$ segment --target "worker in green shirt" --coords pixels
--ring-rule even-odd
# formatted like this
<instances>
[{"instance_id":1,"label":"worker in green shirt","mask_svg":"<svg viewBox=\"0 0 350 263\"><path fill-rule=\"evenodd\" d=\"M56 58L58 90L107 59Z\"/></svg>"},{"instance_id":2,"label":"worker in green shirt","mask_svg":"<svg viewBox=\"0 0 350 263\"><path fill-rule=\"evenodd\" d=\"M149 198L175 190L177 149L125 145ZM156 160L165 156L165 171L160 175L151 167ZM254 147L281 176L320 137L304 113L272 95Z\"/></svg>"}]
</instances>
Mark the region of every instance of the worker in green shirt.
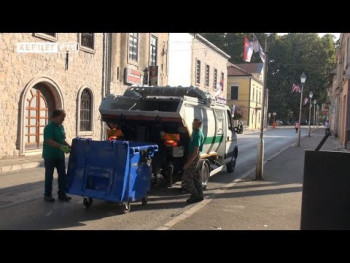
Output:
<instances>
[{"instance_id":1,"label":"worker in green shirt","mask_svg":"<svg viewBox=\"0 0 350 263\"><path fill-rule=\"evenodd\" d=\"M65 169L65 153L70 153L70 145L66 141L66 137L64 128L62 124L66 116L65 110L59 109L55 109L52 114L52 120L45 126L44 131L44 137L43 150L42 157L44 158L45 172L45 187L44 200L48 202L54 202L55 200L52 196L52 188L54 168L58 169L57 170L58 176L58 199L62 201L68 201L72 198L66 195L65 190L66 186L65 185L66 170Z\"/></svg>"},{"instance_id":2,"label":"worker in green shirt","mask_svg":"<svg viewBox=\"0 0 350 263\"><path fill-rule=\"evenodd\" d=\"M191 137L188 147L188 157L187 161L184 166L183 184L187 191L191 193L190 198L186 200L186 203L192 203L199 202L203 200L202 184L199 171L198 170L198 166L200 154L202 150L204 142L204 136L202 131L200 128L202 124L202 120L198 118L195 118L192 124L193 131Z\"/></svg>"}]
</instances>

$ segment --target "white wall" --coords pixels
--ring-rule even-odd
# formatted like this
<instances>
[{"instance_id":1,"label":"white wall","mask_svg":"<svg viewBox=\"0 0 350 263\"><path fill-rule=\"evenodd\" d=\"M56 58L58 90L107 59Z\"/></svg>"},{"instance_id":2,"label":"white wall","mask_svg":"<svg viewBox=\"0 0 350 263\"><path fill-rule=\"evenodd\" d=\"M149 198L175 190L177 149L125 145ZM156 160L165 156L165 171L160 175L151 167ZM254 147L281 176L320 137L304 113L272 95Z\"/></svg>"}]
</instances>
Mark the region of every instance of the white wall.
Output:
<instances>
[{"instance_id":1,"label":"white wall","mask_svg":"<svg viewBox=\"0 0 350 263\"><path fill-rule=\"evenodd\" d=\"M193 36L187 33L169 33L169 49L168 47L169 54L169 65L168 86L191 86L191 76L192 66L191 62L192 48L192 42Z\"/></svg>"}]
</instances>

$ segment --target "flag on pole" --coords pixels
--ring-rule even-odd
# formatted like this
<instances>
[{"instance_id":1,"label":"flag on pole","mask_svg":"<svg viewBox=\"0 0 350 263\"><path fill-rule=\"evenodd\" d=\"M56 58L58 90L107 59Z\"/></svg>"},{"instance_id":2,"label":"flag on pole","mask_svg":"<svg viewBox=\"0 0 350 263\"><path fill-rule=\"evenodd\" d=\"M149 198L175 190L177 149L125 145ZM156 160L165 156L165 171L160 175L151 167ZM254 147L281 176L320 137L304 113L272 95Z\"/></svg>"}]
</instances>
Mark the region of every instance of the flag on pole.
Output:
<instances>
[{"instance_id":1,"label":"flag on pole","mask_svg":"<svg viewBox=\"0 0 350 263\"><path fill-rule=\"evenodd\" d=\"M297 85L293 83L292 88L292 92L300 92L300 87Z\"/></svg>"},{"instance_id":2,"label":"flag on pole","mask_svg":"<svg viewBox=\"0 0 350 263\"><path fill-rule=\"evenodd\" d=\"M263 51L260 45L259 44L260 50L259 54L260 56L260 57L263 62L264 63L265 63L266 57L266 55Z\"/></svg>"},{"instance_id":3,"label":"flag on pole","mask_svg":"<svg viewBox=\"0 0 350 263\"><path fill-rule=\"evenodd\" d=\"M250 62L252 54L253 54L253 44L251 40L250 42L246 36L244 39L244 55L243 60L246 62Z\"/></svg>"},{"instance_id":4,"label":"flag on pole","mask_svg":"<svg viewBox=\"0 0 350 263\"><path fill-rule=\"evenodd\" d=\"M234 116L236 106L235 103L232 107L232 111L231 114L233 118Z\"/></svg>"},{"instance_id":5,"label":"flag on pole","mask_svg":"<svg viewBox=\"0 0 350 263\"><path fill-rule=\"evenodd\" d=\"M218 96L223 90L224 84L224 80L222 79L221 81L217 83L217 87L216 87L217 89L214 95L214 96Z\"/></svg>"},{"instance_id":6,"label":"flag on pole","mask_svg":"<svg viewBox=\"0 0 350 263\"><path fill-rule=\"evenodd\" d=\"M260 45L258 40L256 36L255 35L254 33L253 38L253 47L254 53L255 53L259 52L260 48Z\"/></svg>"}]
</instances>

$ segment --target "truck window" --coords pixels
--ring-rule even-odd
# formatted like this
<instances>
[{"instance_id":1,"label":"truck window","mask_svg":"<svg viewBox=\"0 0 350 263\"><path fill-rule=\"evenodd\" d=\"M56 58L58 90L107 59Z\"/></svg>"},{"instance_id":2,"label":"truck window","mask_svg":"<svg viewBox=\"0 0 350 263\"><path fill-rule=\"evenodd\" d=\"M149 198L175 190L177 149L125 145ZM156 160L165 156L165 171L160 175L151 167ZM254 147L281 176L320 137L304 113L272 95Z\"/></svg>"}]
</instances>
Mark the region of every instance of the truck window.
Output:
<instances>
[{"instance_id":1,"label":"truck window","mask_svg":"<svg viewBox=\"0 0 350 263\"><path fill-rule=\"evenodd\" d=\"M224 133L223 130L224 115L222 110L218 110L216 109L214 110L215 112L217 123L217 135L222 135Z\"/></svg>"},{"instance_id":2,"label":"truck window","mask_svg":"<svg viewBox=\"0 0 350 263\"><path fill-rule=\"evenodd\" d=\"M232 127L233 129L232 124L232 119L230 111L227 111L228 126L228 129L232 131Z\"/></svg>"}]
</instances>

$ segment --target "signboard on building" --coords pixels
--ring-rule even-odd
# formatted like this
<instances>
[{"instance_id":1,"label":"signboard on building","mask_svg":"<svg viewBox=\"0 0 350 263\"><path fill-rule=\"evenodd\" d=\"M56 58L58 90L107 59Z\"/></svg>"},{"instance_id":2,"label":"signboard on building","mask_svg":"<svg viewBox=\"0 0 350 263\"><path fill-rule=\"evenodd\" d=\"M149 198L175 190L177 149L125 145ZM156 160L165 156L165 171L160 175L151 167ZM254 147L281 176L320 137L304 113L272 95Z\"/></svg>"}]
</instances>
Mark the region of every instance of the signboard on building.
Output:
<instances>
[{"instance_id":1,"label":"signboard on building","mask_svg":"<svg viewBox=\"0 0 350 263\"><path fill-rule=\"evenodd\" d=\"M225 106L227 102L226 98L220 97L216 97L216 102L221 104L225 104Z\"/></svg>"},{"instance_id":2,"label":"signboard on building","mask_svg":"<svg viewBox=\"0 0 350 263\"><path fill-rule=\"evenodd\" d=\"M125 68L124 75L124 82L128 84L133 84L140 85L142 81L142 72L140 71L128 68Z\"/></svg>"},{"instance_id":3,"label":"signboard on building","mask_svg":"<svg viewBox=\"0 0 350 263\"><path fill-rule=\"evenodd\" d=\"M150 78L149 83L150 81L149 85L154 86L158 86L158 66L149 66L149 70Z\"/></svg>"}]
</instances>

